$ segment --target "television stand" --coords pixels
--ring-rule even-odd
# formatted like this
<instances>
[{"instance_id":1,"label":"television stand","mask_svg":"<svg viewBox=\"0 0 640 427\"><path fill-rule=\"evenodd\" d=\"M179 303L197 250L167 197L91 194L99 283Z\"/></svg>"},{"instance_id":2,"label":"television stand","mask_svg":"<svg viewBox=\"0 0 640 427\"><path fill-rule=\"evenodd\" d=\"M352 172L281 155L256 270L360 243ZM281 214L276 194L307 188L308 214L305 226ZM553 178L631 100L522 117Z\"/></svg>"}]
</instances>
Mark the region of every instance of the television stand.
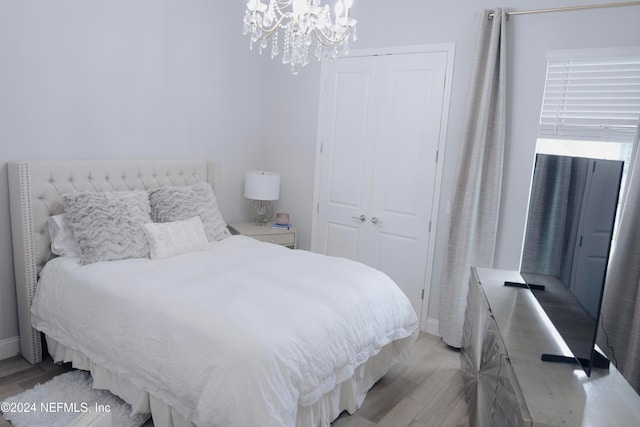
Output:
<instances>
[{"instance_id":1,"label":"television stand","mask_svg":"<svg viewBox=\"0 0 640 427\"><path fill-rule=\"evenodd\" d=\"M505 281L503 286L514 287L525 288L529 288L533 290L537 290L544 291L545 289L545 285L540 285L536 284L516 282L510 281Z\"/></svg>"},{"instance_id":2,"label":"television stand","mask_svg":"<svg viewBox=\"0 0 640 427\"><path fill-rule=\"evenodd\" d=\"M542 352L553 355L566 355L562 342L557 340L558 333L531 291L518 287L503 286L505 282L524 282L519 272L473 267L471 272L460 356L465 395L469 410L470 426L504 425L508 419L510 425L543 426L560 425L573 426L640 426L640 397L612 364L608 370L593 370L589 378L578 364L544 362L539 358Z\"/></svg>"},{"instance_id":3,"label":"television stand","mask_svg":"<svg viewBox=\"0 0 640 427\"><path fill-rule=\"evenodd\" d=\"M583 368L589 366L589 360L583 358L566 356L551 354L544 353L540 356L542 361L557 363L580 364ZM609 369L610 365L609 359L598 350L594 348L593 353L593 363L591 367L601 369Z\"/></svg>"}]
</instances>

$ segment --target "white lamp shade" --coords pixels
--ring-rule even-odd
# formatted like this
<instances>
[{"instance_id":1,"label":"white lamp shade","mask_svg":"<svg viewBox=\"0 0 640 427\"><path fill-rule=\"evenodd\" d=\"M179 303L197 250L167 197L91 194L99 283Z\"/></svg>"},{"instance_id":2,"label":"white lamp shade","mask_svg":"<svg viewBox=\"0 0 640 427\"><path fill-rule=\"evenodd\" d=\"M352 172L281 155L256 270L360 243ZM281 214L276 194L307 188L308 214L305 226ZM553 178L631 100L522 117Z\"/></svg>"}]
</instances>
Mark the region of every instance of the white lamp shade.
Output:
<instances>
[{"instance_id":1,"label":"white lamp shade","mask_svg":"<svg viewBox=\"0 0 640 427\"><path fill-rule=\"evenodd\" d=\"M280 175L276 173L263 171L247 171L245 177L245 185L244 196L249 199L256 200L270 201L279 199Z\"/></svg>"}]
</instances>

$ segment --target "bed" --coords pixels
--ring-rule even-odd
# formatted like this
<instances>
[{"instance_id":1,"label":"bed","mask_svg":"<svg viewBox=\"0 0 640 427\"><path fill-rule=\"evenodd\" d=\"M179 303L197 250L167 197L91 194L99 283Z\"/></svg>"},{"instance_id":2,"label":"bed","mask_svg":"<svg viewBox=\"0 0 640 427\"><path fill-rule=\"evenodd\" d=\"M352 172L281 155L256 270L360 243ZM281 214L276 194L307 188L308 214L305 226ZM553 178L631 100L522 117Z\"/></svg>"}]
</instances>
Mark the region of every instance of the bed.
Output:
<instances>
[{"instance_id":1,"label":"bed","mask_svg":"<svg viewBox=\"0 0 640 427\"><path fill-rule=\"evenodd\" d=\"M43 336L54 361L72 362L75 368L91 371L95 387L108 389L131 404L134 412L152 413L155 426L326 426L344 410L352 413L360 407L369 388L388 371L394 358L404 356L417 334L418 320L407 299L393 282L379 271L349 260L290 249L241 236L186 240L199 242L198 248L171 253L162 243L169 227L201 237L210 224L197 218L144 226L152 257L125 256L115 260L91 259L52 255L49 228L50 217L61 215L70 201L85 195L160 193L169 188L178 195L205 184L214 194L219 194L219 164L211 160L114 160L110 161L32 161L9 163L10 207L22 355L33 364L42 361Z\"/></svg>"}]
</instances>

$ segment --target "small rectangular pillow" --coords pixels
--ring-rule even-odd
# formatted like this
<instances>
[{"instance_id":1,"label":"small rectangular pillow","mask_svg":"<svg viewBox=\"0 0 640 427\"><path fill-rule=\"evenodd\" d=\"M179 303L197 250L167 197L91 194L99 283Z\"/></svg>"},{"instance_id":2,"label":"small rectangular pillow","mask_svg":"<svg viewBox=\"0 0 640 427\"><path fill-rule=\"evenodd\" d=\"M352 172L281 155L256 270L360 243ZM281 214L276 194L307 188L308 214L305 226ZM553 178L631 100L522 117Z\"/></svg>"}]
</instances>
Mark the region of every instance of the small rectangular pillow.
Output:
<instances>
[{"instance_id":1,"label":"small rectangular pillow","mask_svg":"<svg viewBox=\"0 0 640 427\"><path fill-rule=\"evenodd\" d=\"M66 222L66 214L58 214L49 218L48 227L51 244L51 251L54 255L80 258L81 252L77 246L70 226Z\"/></svg>"},{"instance_id":2,"label":"small rectangular pillow","mask_svg":"<svg viewBox=\"0 0 640 427\"><path fill-rule=\"evenodd\" d=\"M159 223L184 220L199 216L204 226L209 241L219 241L231 235L217 205L217 201L210 183L201 182L187 186L171 186L161 187L148 193L151 209L151 216L154 222Z\"/></svg>"},{"instance_id":3,"label":"small rectangular pillow","mask_svg":"<svg viewBox=\"0 0 640 427\"><path fill-rule=\"evenodd\" d=\"M150 248L150 255L152 259L166 258L194 251L201 251L208 250L210 246L206 234L201 218L197 216L187 220L161 223L147 223L142 226L149 242Z\"/></svg>"},{"instance_id":4,"label":"small rectangular pillow","mask_svg":"<svg viewBox=\"0 0 640 427\"><path fill-rule=\"evenodd\" d=\"M148 192L139 190L132 191L96 192L83 192L66 194L62 197L67 221L71 229L77 245L81 252L80 261L83 265L101 261L149 257L149 245L141 225L151 222Z\"/></svg>"}]
</instances>

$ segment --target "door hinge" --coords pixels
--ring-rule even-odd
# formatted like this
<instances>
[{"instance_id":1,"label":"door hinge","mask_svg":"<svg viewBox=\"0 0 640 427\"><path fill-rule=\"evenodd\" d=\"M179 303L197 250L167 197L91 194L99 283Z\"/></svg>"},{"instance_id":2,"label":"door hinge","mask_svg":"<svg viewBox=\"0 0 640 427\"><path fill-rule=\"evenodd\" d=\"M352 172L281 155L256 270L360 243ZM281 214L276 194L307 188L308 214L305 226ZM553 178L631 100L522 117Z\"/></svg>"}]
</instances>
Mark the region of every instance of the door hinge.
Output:
<instances>
[{"instance_id":1,"label":"door hinge","mask_svg":"<svg viewBox=\"0 0 640 427\"><path fill-rule=\"evenodd\" d=\"M424 289L422 289L421 294L421 299L424 300Z\"/></svg>"},{"instance_id":2,"label":"door hinge","mask_svg":"<svg viewBox=\"0 0 640 427\"><path fill-rule=\"evenodd\" d=\"M579 247L582 247L583 241L583 235L581 235L580 238Z\"/></svg>"},{"instance_id":3,"label":"door hinge","mask_svg":"<svg viewBox=\"0 0 640 427\"><path fill-rule=\"evenodd\" d=\"M429 234L431 232L432 222L433 221L429 221L429 225L428 230Z\"/></svg>"},{"instance_id":4,"label":"door hinge","mask_svg":"<svg viewBox=\"0 0 640 427\"><path fill-rule=\"evenodd\" d=\"M320 143L320 151L321 155L323 153L323 149L324 143Z\"/></svg>"},{"instance_id":5,"label":"door hinge","mask_svg":"<svg viewBox=\"0 0 640 427\"><path fill-rule=\"evenodd\" d=\"M437 163L439 159L439 150L436 150L435 162Z\"/></svg>"},{"instance_id":6,"label":"door hinge","mask_svg":"<svg viewBox=\"0 0 640 427\"><path fill-rule=\"evenodd\" d=\"M319 209L320 205L318 201L316 209L317 214L319 214Z\"/></svg>"}]
</instances>

